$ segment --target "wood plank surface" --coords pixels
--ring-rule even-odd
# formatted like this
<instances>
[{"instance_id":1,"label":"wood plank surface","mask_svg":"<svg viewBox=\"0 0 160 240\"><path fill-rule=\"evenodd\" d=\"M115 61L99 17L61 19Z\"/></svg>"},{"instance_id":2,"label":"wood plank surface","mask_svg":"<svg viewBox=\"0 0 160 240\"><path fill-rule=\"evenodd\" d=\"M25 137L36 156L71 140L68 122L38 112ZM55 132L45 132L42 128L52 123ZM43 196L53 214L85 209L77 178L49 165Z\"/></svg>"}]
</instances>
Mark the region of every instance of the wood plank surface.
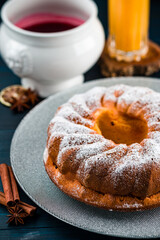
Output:
<instances>
[{"instance_id":1,"label":"wood plank surface","mask_svg":"<svg viewBox=\"0 0 160 240\"><path fill-rule=\"evenodd\" d=\"M0 206L0 240L7 239L41 239L76 240L93 239L100 240L107 239L112 240L117 238L111 237L88 232L69 225L61 221L50 215L38 207L37 215L30 219L28 218L24 226L21 225L16 227L6 224L7 218L8 213L5 207ZM28 111L20 114L16 114L12 112L6 107L5 107L0 104L0 163L4 163L10 164L10 146L13 134L16 128L22 119L27 113ZM160 1L156 1L152 0L151 2L150 35L150 39L160 44ZM10 71L1 58L0 59L0 89L15 84L19 84L20 82L19 78L17 77ZM95 0L99 8L99 17L103 24L107 37L107 0ZM98 64L94 64L96 65L88 71L85 75L85 81L89 81L95 79L104 77L100 74L100 70ZM26 195L19 186L21 199L27 203L35 205ZM160 77L160 72L154 74L153 77ZM3 4L4 0L0 2L0 6ZM2 186L0 182L0 190L2 190Z\"/></svg>"}]
</instances>

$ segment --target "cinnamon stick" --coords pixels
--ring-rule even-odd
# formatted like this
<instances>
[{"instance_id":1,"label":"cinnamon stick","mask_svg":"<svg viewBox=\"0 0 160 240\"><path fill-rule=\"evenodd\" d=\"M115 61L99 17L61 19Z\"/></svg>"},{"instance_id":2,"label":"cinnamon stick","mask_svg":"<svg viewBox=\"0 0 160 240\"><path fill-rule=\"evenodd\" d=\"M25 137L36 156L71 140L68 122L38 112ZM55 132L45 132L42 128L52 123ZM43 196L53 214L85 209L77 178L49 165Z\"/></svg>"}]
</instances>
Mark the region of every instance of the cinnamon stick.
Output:
<instances>
[{"instance_id":1,"label":"cinnamon stick","mask_svg":"<svg viewBox=\"0 0 160 240\"><path fill-rule=\"evenodd\" d=\"M0 192L0 204L3 204L1 205L7 206L7 203L6 202L4 193Z\"/></svg>"},{"instance_id":2,"label":"cinnamon stick","mask_svg":"<svg viewBox=\"0 0 160 240\"><path fill-rule=\"evenodd\" d=\"M0 166L1 172L0 170L1 174L1 179L4 192L7 205L10 206L14 205L14 200L12 190L10 175L9 170L7 164L1 164Z\"/></svg>"},{"instance_id":3,"label":"cinnamon stick","mask_svg":"<svg viewBox=\"0 0 160 240\"><path fill-rule=\"evenodd\" d=\"M10 178L12 190L13 198L15 202L16 203L20 201L19 193L18 190L15 178L11 167L9 166L8 165L9 175L10 173Z\"/></svg>"},{"instance_id":4,"label":"cinnamon stick","mask_svg":"<svg viewBox=\"0 0 160 240\"><path fill-rule=\"evenodd\" d=\"M27 213L31 216L33 216L35 213L37 208L24 202L20 201L18 204L19 208L20 207Z\"/></svg>"},{"instance_id":5,"label":"cinnamon stick","mask_svg":"<svg viewBox=\"0 0 160 240\"><path fill-rule=\"evenodd\" d=\"M4 191L4 193L0 192L0 204L4 205L5 206L11 206L17 204L21 208L29 215L31 216L35 214L36 210L36 207L30 205L21 201L20 200L19 194L15 178L11 167L6 164L0 164L0 174L3 187Z\"/></svg>"},{"instance_id":6,"label":"cinnamon stick","mask_svg":"<svg viewBox=\"0 0 160 240\"><path fill-rule=\"evenodd\" d=\"M34 215L36 211L36 207L30 205L21 201L19 201L18 206L24 210L29 216L33 216ZM5 205L3 206L7 206L7 203L5 198L5 194L1 192L0 193L0 204Z\"/></svg>"}]
</instances>

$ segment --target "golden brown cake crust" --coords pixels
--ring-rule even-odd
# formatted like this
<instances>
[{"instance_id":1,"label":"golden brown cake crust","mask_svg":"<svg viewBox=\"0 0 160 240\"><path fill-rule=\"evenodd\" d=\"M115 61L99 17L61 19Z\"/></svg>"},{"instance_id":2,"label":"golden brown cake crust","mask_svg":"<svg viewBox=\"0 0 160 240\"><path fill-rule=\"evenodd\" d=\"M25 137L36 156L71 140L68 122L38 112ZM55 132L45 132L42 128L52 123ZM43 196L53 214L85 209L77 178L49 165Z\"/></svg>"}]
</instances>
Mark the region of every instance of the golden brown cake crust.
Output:
<instances>
[{"instance_id":1,"label":"golden brown cake crust","mask_svg":"<svg viewBox=\"0 0 160 240\"><path fill-rule=\"evenodd\" d=\"M108 209L124 210L126 211L144 209L159 206L160 176L160 94L150 89L142 87L133 87L125 85L116 85L108 88L102 87L94 88L83 94L79 94L74 96L66 103L59 107L54 117L51 121L48 128L48 136L46 148L44 155L44 161L47 172L53 182L63 191L75 198L86 203Z\"/></svg>"},{"instance_id":2,"label":"golden brown cake crust","mask_svg":"<svg viewBox=\"0 0 160 240\"><path fill-rule=\"evenodd\" d=\"M149 209L154 208L160 206L160 193L155 194L150 197L147 197L143 199L139 199L135 197L127 196L116 196L109 194L102 194L92 190L85 187L77 180L75 178L74 174L61 174L57 167L53 164L51 159L48 157L47 161L45 158L45 168L50 178L57 187L69 196L75 199L83 202L90 205L108 210L125 211L136 211Z\"/></svg>"}]
</instances>

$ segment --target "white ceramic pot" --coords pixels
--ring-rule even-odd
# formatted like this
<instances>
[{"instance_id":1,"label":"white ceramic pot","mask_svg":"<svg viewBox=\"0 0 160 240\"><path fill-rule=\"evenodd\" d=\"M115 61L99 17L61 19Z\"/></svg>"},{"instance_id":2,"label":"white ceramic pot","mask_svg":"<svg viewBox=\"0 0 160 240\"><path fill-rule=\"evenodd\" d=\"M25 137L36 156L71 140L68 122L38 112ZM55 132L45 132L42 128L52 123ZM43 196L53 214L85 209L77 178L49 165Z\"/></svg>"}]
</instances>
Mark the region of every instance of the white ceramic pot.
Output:
<instances>
[{"instance_id":1,"label":"white ceramic pot","mask_svg":"<svg viewBox=\"0 0 160 240\"><path fill-rule=\"evenodd\" d=\"M103 28L97 17L97 7L93 1L89 0L19 0L10 0L3 6L1 14L3 22L0 29L0 48L1 54L9 68L22 79L22 85L36 89L43 98L59 90L63 90L72 86L82 83L83 79L83 73L87 71L98 59L103 49L105 40ZM86 22L81 25L73 29L55 33L40 33L27 31L15 26L14 23L23 17L36 12L48 12L82 18Z\"/></svg>"}]
</instances>

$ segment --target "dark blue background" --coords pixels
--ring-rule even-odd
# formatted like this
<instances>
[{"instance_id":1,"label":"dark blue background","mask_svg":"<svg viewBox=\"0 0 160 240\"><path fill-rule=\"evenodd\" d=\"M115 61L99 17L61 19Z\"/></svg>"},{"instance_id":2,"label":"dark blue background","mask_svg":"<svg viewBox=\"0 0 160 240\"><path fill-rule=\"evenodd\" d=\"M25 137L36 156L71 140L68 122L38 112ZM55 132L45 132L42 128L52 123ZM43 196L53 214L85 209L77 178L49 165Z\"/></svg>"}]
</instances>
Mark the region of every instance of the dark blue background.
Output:
<instances>
[{"instance_id":1,"label":"dark blue background","mask_svg":"<svg viewBox=\"0 0 160 240\"><path fill-rule=\"evenodd\" d=\"M8 226L6 223L7 219L6 215L8 214L6 210L3 206L0 206L0 239L60 239L58 240L66 239L70 240L95 239L116 239L108 236L108 237L85 231L69 225L51 216L39 208L36 216L32 218L27 220L25 225L16 227L12 226ZM15 130L22 118L26 115L27 111L20 114L16 114L10 111L10 109L0 104L0 163L5 163L10 164L9 153L10 155L10 146L11 140ZM150 24L150 39L160 44L160 1L153 0L151 1ZM14 75L7 67L4 63L0 57L0 90L7 86L15 84L20 83L19 78ZM104 27L107 37L107 0L95 0L98 6L99 10L99 17ZM95 64L85 75L85 81L89 81L93 79L102 78L98 64ZM29 203L34 204L26 195L19 187L21 199ZM160 71L152 76L153 77L160 77ZM0 9L2 5L4 1L0 1ZM2 189L1 183L0 185L0 189Z\"/></svg>"}]
</instances>

